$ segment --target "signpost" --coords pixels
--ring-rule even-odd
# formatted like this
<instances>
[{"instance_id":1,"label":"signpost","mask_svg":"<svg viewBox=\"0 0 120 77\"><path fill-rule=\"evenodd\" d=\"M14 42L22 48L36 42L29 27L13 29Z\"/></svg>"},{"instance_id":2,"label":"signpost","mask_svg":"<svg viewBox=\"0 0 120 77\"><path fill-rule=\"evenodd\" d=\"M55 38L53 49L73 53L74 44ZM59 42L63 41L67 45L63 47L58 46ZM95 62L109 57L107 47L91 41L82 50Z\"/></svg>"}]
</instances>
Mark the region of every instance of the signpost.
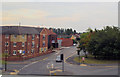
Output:
<instances>
[{"instance_id":1,"label":"signpost","mask_svg":"<svg viewBox=\"0 0 120 77\"><path fill-rule=\"evenodd\" d=\"M64 56L65 55L61 54L62 66L62 72L64 72Z\"/></svg>"},{"instance_id":2,"label":"signpost","mask_svg":"<svg viewBox=\"0 0 120 77\"><path fill-rule=\"evenodd\" d=\"M5 51L5 71L7 71L7 51Z\"/></svg>"}]
</instances>

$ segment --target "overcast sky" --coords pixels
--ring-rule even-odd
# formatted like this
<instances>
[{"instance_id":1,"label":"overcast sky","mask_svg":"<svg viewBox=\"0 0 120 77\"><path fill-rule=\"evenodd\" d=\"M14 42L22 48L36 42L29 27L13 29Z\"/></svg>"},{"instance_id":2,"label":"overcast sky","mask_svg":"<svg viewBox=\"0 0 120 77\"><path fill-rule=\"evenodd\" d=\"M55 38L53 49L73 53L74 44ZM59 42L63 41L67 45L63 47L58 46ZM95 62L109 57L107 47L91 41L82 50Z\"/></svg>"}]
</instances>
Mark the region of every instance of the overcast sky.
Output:
<instances>
[{"instance_id":1,"label":"overcast sky","mask_svg":"<svg viewBox=\"0 0 120 77\"><path fill-rule=\"evenodd\" d=\"M32 25L48 27L63 28L72 28L78 31L78 32L82 32L89 28L89 27L93 29L95 28L100 29L107 25L113 25L117 26L118 24L118 3L116 2L76 2L72 3L68 2L64 3L65 2L49 2L45 3L37 2L9 2L1 4L3 5L2 14L3 12L2 16L3 24L18 24L20 21L22 25Z\"/></svg>"}]
</instances>

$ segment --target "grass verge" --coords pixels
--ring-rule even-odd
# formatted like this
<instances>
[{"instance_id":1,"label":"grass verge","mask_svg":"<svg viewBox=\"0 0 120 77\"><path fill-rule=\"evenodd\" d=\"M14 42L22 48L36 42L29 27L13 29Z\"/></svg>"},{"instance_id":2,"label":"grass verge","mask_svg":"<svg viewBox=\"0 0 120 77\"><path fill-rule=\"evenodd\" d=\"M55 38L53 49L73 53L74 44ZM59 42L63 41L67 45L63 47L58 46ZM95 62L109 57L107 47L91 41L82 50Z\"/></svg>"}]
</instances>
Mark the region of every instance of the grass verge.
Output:
<instances>
[{"instance_id":1,"label":"grass verge","mask_svg":"<svg viewBox=\"0 0 120 77\"><path fill-rule=\"evenodd\" d=\"M88 58L85 58L85 62L83 63L92 64L117 64L118 62L118 60L101 60L93 59L95 58L91 55L88 55ZM74 61L79 62L79 56L76 56L74 59ZM85 56L81 56L80 58L80 62L82 62L81 58Z\"/></svg>"}]
</instances>

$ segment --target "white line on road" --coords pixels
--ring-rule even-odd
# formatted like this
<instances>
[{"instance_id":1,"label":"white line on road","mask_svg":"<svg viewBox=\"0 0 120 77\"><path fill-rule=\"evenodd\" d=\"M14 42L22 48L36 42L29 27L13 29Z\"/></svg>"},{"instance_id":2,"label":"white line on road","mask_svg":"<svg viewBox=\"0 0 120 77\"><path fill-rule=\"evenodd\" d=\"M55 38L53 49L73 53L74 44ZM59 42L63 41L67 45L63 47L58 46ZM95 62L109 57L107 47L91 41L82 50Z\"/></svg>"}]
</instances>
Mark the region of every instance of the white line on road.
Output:
<instances>
[{"instance_id":1,"label":"white line on road","mask_svg":"<svg viewBox=\"0 0 120 77\"><path fill-rule=\"evenodd\" d=\"M23 68L22 68L18 70L20 71L25 68L31 65L44 60L48 59L49 58L44 58L44 59L36 61L24 66Z\"/></svg>"}]
</instances>

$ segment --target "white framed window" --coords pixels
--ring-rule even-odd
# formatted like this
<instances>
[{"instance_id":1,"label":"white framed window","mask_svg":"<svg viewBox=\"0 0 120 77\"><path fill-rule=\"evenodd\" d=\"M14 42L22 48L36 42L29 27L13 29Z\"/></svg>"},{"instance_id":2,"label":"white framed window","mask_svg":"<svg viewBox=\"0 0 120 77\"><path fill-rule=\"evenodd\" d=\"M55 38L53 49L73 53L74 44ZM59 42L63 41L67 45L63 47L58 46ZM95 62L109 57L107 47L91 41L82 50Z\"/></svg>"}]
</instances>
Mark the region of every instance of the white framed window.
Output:
<instances>
[{"instance_id":1,"label":"white framed window","mask_svg":"<svg viewBox=\"0 0 120 77\"><path fill-rule=\"evenodd\" d=\"M17 45L17 43L15 41L13 44L13 47L16 47Z\"/></svg>"},{"instance_id":2,"label":"white framed window","mask_svg":"<svg viewBox=\"0 0 120 77\"><path fill-rule=\"evenodd\" d=\"M45 41L43 41L43 46L45 46Z\"/></svg>"},{"instance_id":3,"label":"white framed window","mask_svg":"<svg viewBox=\"0 0 120 77\"><path fill-rule=\"evenodd\" d=\"M16 50L13 50L13 55L16 55Z\"/></svg>"},{"instance_id":4,"label":"white framed window","mask_svg":"<svg viewBox=\"0 0 120 77\"><path fill-rule=\"evenodd\" d=\"M17 35L13 35L14 38L17 38Z\"/></svg>"},{"instance_id":5,"label":"white framed window","mask_svg":"<svg viewBox=\"0 0 120 77\"><path fill-rule=\"evenodd\" d=\"M9 38L9 35L7 34L6 33L5 38Z\"/></svg>"},{"instance_id":6,"label":"white framed window","mask_svg":"<svg viewBox=\"0 0 120 77\"><path fill-rule=\"evenodd\" d=\"M39 38L39 35L37 35L37 38Z\"/></svg>"},{"instance_id":7,"label":"white framed window","mask_svg":"<svg viewBox=\"0 0 120 77\"><path fill-rule=\"evenodd\" d=\"M45 40L45 34L43 34L43 40Z\"/></svg>"},{"instance_id":8,"label":"white framed window","mask_svg":"<svg viewBox=\"0 0 120 77\"><path fill-rule=\"evenodd\" d=\"M26 46L25 45L24 41L23 43L22 41L22 47Z\"/></svg>"},{"instance_id":9,"label":"white framed window","mask_svg":"<svg viewBox=\"0 0 120 77\"><path fill-rule=\"evenodd\" d=\"M23 38L26 36L23 34L22 37Z\"/></svg>"},{"instance_id":10,"label":"white framed window","mask_svg":"<svg viewBox=\"0 0 120 77\"><path fill-rule=\"evenodd\" d=\"M32 48L36 47L35 46L35 44L33 40L32 42Z\"/></svg>"},{"instance_id":11,"label":"white framed window","mask_svg":"<svg viewBox=\"0 0 120 77\"><path fill-rule=\"evenodd\" d=\"M30 43L27 44L30 45Z\"/></svg>"},{"instance_id":12,"label":"white framed window","mask_svg":"<svg viewBox=\"0 0 120 77\"><path fill-rule=\"evenodd\" d=\"M37 45L37 49L39 47L38 43Z\"/></svg>"},{"instance_id":13,"label":"white framed window","mask_svg":"<svg viewBox=\"0 0 120 77\"><path fill-rule=\"evenodd\" d=\"M44 48L44 51L46 51L46 48Z\"/></svg>"},{"instance_id":14,"label":"white framed window","mask_svg":"<svg viewBox=\"0 0 120 77\"><path fill-rule=\"evenodd\" d=\"M43 52L43 48L41 48L41 52Z\"/></svg>"},{"instance_id":15,"label":"white framed window","mask_svg":"<svg viewBox=\"0 0 120 77\"><path fill-rule=\"evenodd\" d=\"M34 53L34 49L31 49L31 53L33 54Z\"/></svg>"},{"instance_id":16,"label":"white framed window","mask_svg":"<svg viewBox=\"0 0 120 77\"><path fill-rule=\"evenodd\" d=\"M32 40L36 39L35 38L35 35L32 35Z\"/></svg>"},{"instance_id":17,"label":"white framed window","mask_svg":"<svg viewBox=\"0 0 120 77\"><path fill-rule=\"evenodd\" d=\"M5 42L5 46L8 46L9 45L8 42Z\"/></svg>"},{"instance_id":18,"label":"white framed window","mask_svg":"<svg viewBox=\"0 0 120 77\"><path fill-rule=\"evenodd\" d=\"M29 50L28 53L30 52Z\"/></svg>"}]
</instances>

